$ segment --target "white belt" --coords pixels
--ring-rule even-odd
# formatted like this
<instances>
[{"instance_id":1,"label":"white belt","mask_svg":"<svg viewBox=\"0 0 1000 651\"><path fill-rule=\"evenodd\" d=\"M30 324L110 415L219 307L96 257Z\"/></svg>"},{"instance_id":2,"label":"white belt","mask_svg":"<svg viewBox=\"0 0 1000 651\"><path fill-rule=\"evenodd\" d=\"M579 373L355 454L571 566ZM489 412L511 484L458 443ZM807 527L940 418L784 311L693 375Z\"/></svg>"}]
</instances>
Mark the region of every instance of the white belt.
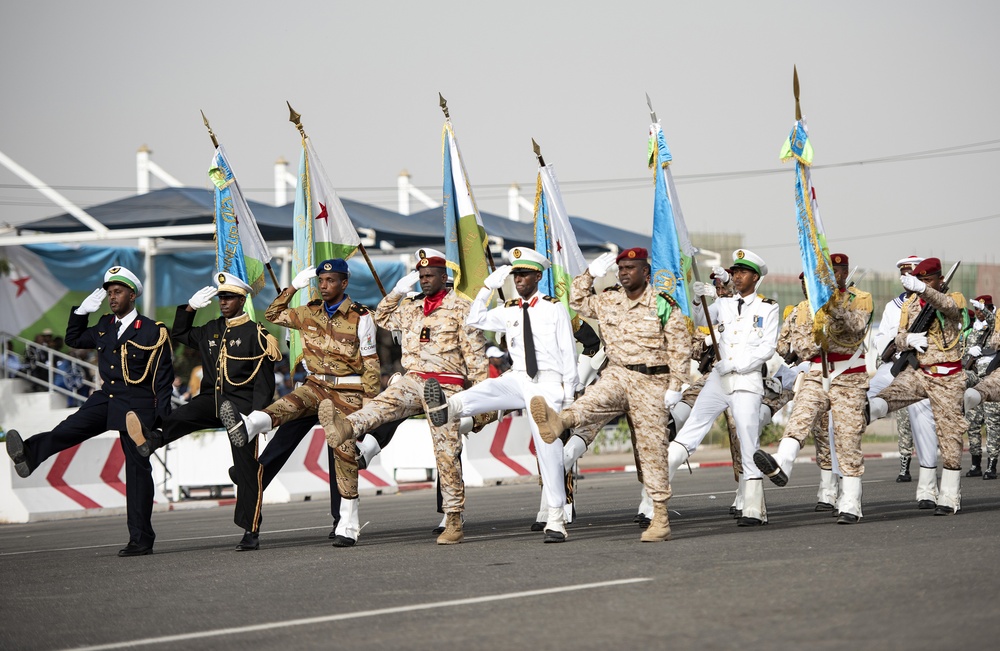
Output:
<instances>
[{"instance_id":1,"label":"white belt","mask_svg":"<svg viewBox=\"0 0 1000 651\"><path fill-rule=\"evenodd\" d=\"M858 358L854 357L853 358L838 361L828 362L829 373L838 375L848 370L862 366L862 364L858 364ZM818 371L822 373L823 367L822 363L813 363L809 366L811 371Z\"/></svg>"},{"instance_id":2,"label":"white belt","mask_svg":"<svg viewBox=\"0 0 1000 651\"><path fill-rule=\"evenodd\" d=\"M318 374L313 374L313 377L320 381L332 386L347 385L361 385L361 377L357 375L338 376Z\"/></svg>"},{"instance_id":3,"label":"white belt","mask_svg":"<svg viewBox=\"0 0 1000 651\"><path fill-rule=\"evenodd\" d=\"M538 370L534 378L528 378L528 380L536 383L541 382L551 382L562 383L563 377L561 373L554 371ZM521 370L521 372L526 374L526 371Z\"/></svg>"}]
</instances>

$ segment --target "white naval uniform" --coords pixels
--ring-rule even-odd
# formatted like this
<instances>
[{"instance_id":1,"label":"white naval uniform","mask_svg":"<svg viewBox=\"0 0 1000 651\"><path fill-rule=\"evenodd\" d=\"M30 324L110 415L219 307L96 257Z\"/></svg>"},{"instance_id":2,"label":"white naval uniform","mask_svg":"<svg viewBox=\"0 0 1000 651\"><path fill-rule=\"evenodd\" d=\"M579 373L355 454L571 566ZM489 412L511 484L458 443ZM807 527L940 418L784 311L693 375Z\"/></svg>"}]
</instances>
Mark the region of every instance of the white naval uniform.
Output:
<instances>
[{"instance_id":1,"label":"white naval uniform","mask_svg":"<svg viewBox=\"0 0 1000 651\"><path fill-rule=\"evenodd\" d=\"M472 304L465 324L488 331L506 333L508 350L513 367L501 377L484 380L471 388L456 394L449 401L449 405L461 405L457 411L449 410L451 419L499 410L525 409L532 397L540 394L556 412L569 405L578 383L576 345L568 312L562 304L552 302L538 291L527 301L514 300L492 309L486 307L492 291L482 288ZM566 502L563 460L563 444L560 439L548 445L542 440L533 419L528 418L547 502L550 508L562 508ZM538 371L534 380L528 377L525 368L522 302L528 302Z\"/></svg>"},{"instance_id":2,"label":"white naval uniform","mask_svg":"<svg viewBox=\"0 0 1000 651\"><path fill-rule=\"evenodd\" d=\"M927 468L936 468L938 461L938 443L935 424L929 399L924 399L907 407L914 447L920 467ZM904 292L886 304L873 345L880 356L888 345L895 339L899 327L902 311L902 305L908 293ZM891 368L893 360L880 365L871 379L867 394L869 399L875 397L892 382Z\"/></svg>"},{"instance_id":3,"label":"white naval uniform","mask_svg":"<svg viewBox=\"0 0 1000 651\"><path fill-rule=\"evenodd\" d=\"M690 414L674 441L686 447L688 454L693 453L709 431L718 416L728 407L732 411L742 452L743 476L748 479L760 479L762 474L753 461L753 454L759 447L759 414L763 390L761 368L775 353L779 328L779 309L777 304L771 301L766 302L755 293L743 298L742 310L738 311L738 297L718 298L710 308L718 330L718 339L721 356L697 398ZM734 372L720 375L719 367L724 362L730 365Z\"/></svg>"}]
</instances>

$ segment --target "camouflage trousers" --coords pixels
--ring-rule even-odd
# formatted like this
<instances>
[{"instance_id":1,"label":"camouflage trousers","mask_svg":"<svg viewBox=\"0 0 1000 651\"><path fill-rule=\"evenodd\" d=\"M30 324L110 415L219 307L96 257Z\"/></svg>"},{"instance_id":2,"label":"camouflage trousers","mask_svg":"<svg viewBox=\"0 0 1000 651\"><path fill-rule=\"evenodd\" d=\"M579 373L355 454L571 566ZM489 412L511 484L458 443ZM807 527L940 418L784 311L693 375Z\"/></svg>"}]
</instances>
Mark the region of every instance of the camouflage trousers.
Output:
<instances>
[{"instance_id":1,"label":"camouflage trousers","mask_svg":"<svg viewBox=\"0 0 1000 651\"><path fill-rule=\"evenodd\" d=\"M274 427L299 418L317 414L319 404L326 399L330 399L341 412L348 414L360 409L363 403L363 394L361 389L335 389L317 381L307 380L306 382L267 407L263 411L270 415ZM339 494L345 499L354 499L358 497L358 466L356 458L357 447L352 439L333 450L334 468L330 468L331 478L335 478Z\"/></svg>"},{"instance_id":2,"label":"camouflage trousers","mask_svg":"<svg viewBox=\"0 0 1000 651\"><path fill-rule=\"evenodd\" d=\"M868 378L864 373L841 374L833 380L829 392L824 390L821 370L810 370L796 395L791 416L785 430L784 437L798 440L800 447L809 434L814 434L817 445L817 461L820 462L819 447L825 447L825 455L829 457L828 426L819 429L827 412L832 415L834 434L833 438L841 474L847 477L861 477L864 471L863 455L861 449L861 438L866 426L864 415Z\"/></svg>"},{"instance_id":3,"label":"camouflage trousers","mask_svg":"<svg viewBox=\"0 0 1000 651\"><path fill-rule=\"evenodd\" d=\"M890 411L894 411L915 403L925 398L929 398L935 424L939 450L944 469L960 471L963 448L963 436L968 428L968 422L962 412L963 397L966 386L966 378L963 372L945 376L932 376L908 366L885 388L877 395L887 402Z\"/></svg>"},{"instance_id":4,"label":"camouflage trousers","mask_svg":"<svg viewBox=\"0 0 1000 651\"><path fill-rule=\"evenodd\" d=\"M982 426L985 425L987 436L987 457L991 459L996 458L1000 452L1000 401L1000 371L991 374L977 383L973 387L983 395L983 402L971 411L966 414L970 424L968 432L970 455L982 456Z\"/></svg>"},{"instance_id":5,"label":"camouflage trousers","mask_svg":"<svg viewBox=\"0 0 1000 651\"><path fill-rule=\"evenodd\" d=\"M898 437L898 449L901 457L911 458L913 454L913 437L910 417L908 409L903 409L895 412Z\"/></svg>"},{"instance_id":6,"label":"camouflage trousers","mask_svg":"<svg viewBox=\"0 0 1000 651\"><path fill-rule=\"evenodd\" d=\"M356 435L370 432L385 423L427 412L423 397L424 378L412 373L408 373L367 403L364 408L347 415ZM465 492L461 463L462 441L457 420L450 421L441 427L433 427L428 419L438 473L443 513L459 513L464 510ZM461 390L460 385L440 384L445 396L449 397Z\"/></svg>"},{"instance_id":7,"label":"camouflage trousers","mask_svg":"<svg viewBox=\"0 0 1000 651\"><path fill-rule=\"evenodd\" d=\"M663 400L669 377L665 375L647 375L610 364L603 372L597 382L587 388L583 396L561 412L562 422L569 427L587 430L595 424L600 426L620 414L628 413L635 431L636 450L643 475L643 483L647 493L654 502L664 502L669 499L671 492L668 480L667 439L667 412Z\"/></svg>"}]
</instances>

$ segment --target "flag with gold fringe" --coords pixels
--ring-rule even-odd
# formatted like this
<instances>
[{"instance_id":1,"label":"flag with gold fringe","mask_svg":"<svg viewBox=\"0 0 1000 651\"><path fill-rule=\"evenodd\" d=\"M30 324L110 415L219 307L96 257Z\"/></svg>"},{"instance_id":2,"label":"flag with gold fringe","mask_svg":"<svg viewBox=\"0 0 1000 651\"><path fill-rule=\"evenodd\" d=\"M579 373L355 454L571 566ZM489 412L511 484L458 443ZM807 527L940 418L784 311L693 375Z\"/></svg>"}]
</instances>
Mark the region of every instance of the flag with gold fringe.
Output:
<instances>
[{"instance_id":1,"label":"flag with gold fringe","mask_svg":"<svg viewBox=\"0 0 1000 651\"><path fill-rule=\"evenodd\" d=\"M652 246L650 257L652 285L658 293L665 292L674 298L686 316L691 317L691 293L693 280L692 261L697 251L691 242L675 188L670 167L672 157L660 124L654 121L650 126L648 145L648 165L654 172L654 204ZM663 297L658 297L658 310L663 318L667 305Z\"/></svg>"}]
</instances>

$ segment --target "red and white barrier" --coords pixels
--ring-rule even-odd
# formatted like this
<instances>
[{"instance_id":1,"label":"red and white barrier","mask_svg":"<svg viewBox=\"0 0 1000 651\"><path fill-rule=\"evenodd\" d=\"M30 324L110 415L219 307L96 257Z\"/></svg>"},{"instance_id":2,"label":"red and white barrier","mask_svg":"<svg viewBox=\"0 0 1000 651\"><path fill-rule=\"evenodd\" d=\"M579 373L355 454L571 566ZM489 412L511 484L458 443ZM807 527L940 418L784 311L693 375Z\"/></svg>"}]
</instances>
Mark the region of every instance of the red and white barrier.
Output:
<instances>
[{"instance_id":1,"label":"red and white barrier","mask_svg":"<svg viewBox=\"0 0 1000 651\"><path fill-rule=\"evenodd\" d=\"M126 510L126 492L124 480L125 459L117 432L108 432L62 452L47 460L27 478L18 477L11 461L5 458L0 466L0 522L26 522L100 515L124 514ZM154 511L169 510L166 496L157 488L154 493Z\"/></svg>"},{"instance_id":2,"label":"red and white barrier","mask_svg":"<svg viewBox=\"0 0 1000 651\"><path fill-rule=\"evenodd\" d=\"M466 486L483 486L527 480L538 477L538 468L534 453L534 448L527 416L523 414L510 414L495 422L491 423L478 433L469 433L462 453L463 475Z\"/></svg>"},{"instance_id":3,"label":"red and white barrier","mask_svg":"<svg viewBox=\"0 0 1000 651\"><path fill-rule=\"evenodd\" d=\"M324 500L329 499L330 489L330 480L326 438L322 427L316 426L307 435L269 485L264 494L264 503L282 503L309 499ZM362 495L371 495L395 493L399 490L391 472L382 466L377 456L367 469L359 471L358 492Z\"/></svg>"}]
</instances>

